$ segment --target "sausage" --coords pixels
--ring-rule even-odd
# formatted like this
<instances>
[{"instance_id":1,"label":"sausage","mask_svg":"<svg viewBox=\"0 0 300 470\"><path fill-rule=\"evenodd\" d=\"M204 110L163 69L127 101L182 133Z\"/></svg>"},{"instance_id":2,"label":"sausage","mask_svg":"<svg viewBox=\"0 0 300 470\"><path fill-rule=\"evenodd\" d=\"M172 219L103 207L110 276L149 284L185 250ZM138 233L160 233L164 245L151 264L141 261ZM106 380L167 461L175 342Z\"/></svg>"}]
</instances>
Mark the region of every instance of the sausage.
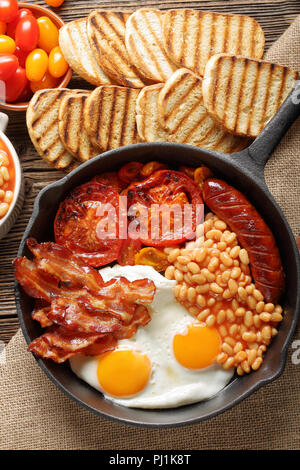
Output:
<instances>
[{"instance_id":1,"label":"sausage","mask_svg":"<svg viewBox=\"0 0 300 470\"><path fill-rule=\"evenodd\" d=\"M266 302L277 303L284 290L285 285L285 281L283 269L279 251L273 234L258 212L243 194L222 180L213 178L210 178L205 181L203 189L203 198L206 205L236 233L240 245L247 250L250 262L250 267L256 288L260 290L263 295Z\"/></svg>"}]
</instances>

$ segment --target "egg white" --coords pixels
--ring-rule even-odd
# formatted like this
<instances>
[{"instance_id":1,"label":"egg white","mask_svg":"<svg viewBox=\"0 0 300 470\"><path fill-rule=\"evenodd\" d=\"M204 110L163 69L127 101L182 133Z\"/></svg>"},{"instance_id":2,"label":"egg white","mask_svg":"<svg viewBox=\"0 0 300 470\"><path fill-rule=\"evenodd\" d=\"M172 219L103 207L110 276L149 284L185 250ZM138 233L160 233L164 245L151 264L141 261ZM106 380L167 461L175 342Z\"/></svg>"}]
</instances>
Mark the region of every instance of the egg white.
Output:
<instances>
[{"instance_id":1,"label":"egg white","mask_svg":"<svg viewBox=\"0 0 300 470\"><path fill-rule=\"evenodd\" d=\"M173 338L176 333L184 332L187 326L197 321L174 299L173 288L176 282L167 279L149 266L115 266L99 270L103 278L106 282L115 277L125 277L130 281L147 278L153 280L157 289L152 303L148 308L152 320L145 326L139 328L133 337L118 341L118 349L128 349L137 350L145 354L149 357L152 366L150 379L147 385L142 391L135 395L119 398L108 395L100 386L97 377L98 356L91 357L80 355L70 358L70 364L73 372L80 378L104 394L104 396L115 403L128 407L145 408L171 408L193 403L207 399L223 389L233 376L233 370L226 371L216 363L204 369L198 370L191 370L182 366L176 361L173 351Z\"/></svg>"}]
</instances>

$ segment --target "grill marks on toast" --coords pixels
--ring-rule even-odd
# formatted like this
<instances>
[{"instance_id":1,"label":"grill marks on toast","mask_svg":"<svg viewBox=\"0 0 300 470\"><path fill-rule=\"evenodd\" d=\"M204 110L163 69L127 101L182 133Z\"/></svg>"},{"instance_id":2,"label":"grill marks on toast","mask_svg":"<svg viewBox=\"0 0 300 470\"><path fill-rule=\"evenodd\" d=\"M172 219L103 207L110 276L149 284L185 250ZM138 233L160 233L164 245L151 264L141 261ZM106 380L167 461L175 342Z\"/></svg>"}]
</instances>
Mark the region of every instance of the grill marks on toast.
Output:
<instances>
[{"instance_id":1,"label":"grill marks on toast","mask_svg":"<svg viewBox=\"0 0 300 470\"><path fill-rule=\"evenodd\" d=\"M204 103L209 113L227 131L241 136L256 137L276 113L293 88L298 77L298 73L283 66L262 61L224 54L220 54L211 58L207 64L203 84L203 91Z\"/></svg>"},{"instance_id":2,"label":"grill marks on toast","mask_svg":"<svg viewBox=\"0 0 300 470\"><path fill-rule=\"evenodd\" d=\"M125 28L126 22L130 15L130 13L114 11L93 11L88 18L88 35L91 46L96 58L108 76L112 78L114 82L128 87L141 88L145 86L143 79L139 75L137 71L130 61L125 45Z\"/></svg>"},{"instance_id":3,"label":"grill marks on toast","mask_svg":"<svg viewBox=\"0 0 300 470\"><path fill-rule=\"evenodd\" d=\"M61 169L69 171L76 167L78 164L72 155L67 151L63 145L59 135L59 123L58 118L61 101L70 91L66 89L47 89L38 91L31 100L28 107L26 117L28 131L31 138L32 142L40 156L48 163L57 169Z\"/></svg>"},{"instance_id":4,"label":"grill marks on toast","mask_svg":"<svg viewBox=\"0 0 300 470\"><path fill-rule=\"evenodd\" d=\"M164 86L164 84L155 84L155 85L144 87L139 94L136 105L136 120L138 133L141 140L147 142L167 141L167 135L165 131L160 125L158 113L158 98L160 92Z\"/></svg>"},{"instance_id":5,"label":"grill marks on toast","mask_svg":"<svg viewBox=\"0 0 300 470\"><path fill-rule=\"evenodd\" d=\"M252 17L240 15L221 14L189 9L184 9L180 10L168 10L164 16L163 23L163 34L165 50L172 61L179 66L188 68L202 77L206 63L212 55L223 52L242 55L253 58L261 58L263 54L265 41L263 32L259 24Z\"/></svg>"},{"instance_id":6,"label":"grill marks on toast","mask_svg":"<svg viewBox=\"0 0 300 470\"><path fill-rule=\"evenodd\" d=\"M64 56L71 67L71 68L83 78L94 85L98 86L102 84L104 85L108 85L113 83L109 76L105 73L96 57L91 49L87 32L87 18L82 18L71 22L62 27L59 31L59 43Z\"/></svg>"},{"instance_id":7,"label":"grill marks on toast","mask_svg":"<svg viewBox=\"0 0 300 470\"><path fill-rule=\"evenodd\" d=\"M114 86L102 86L95 89L88 98L86 102L86 106L84 111L85 125L87 131L93 144L99 147L104 151L126 145L137 143L136 112L136 101L139 93L138 89Z\"/></svg>"},{"instance_id":8,"label":"grill marks on toast","mask_svg":"<svg viewBox=\"0 0 300 470\"><path fill-rule=\"evenodd\" d=\"M211 117L204 106L202 92L202 79L186 69L179 69L166 83L160 93L158 103L161 124L168 134L167 141L189 144L228 153L234 152L246 147L248 142L244 139L234 136L224 131Z\"/></svg>"},{"instance_id":9,"label":"grill marks on toast","mask_svg":"<svg viewBox=\"0 0 300 470\"><path fill-rule=\"evenodd\" d=\"M88 93L77 95L79 94L69 94L62 99L59 111L59 134L65 148L74 156L79 160L84 162L97 155L101 152L93 146L91 142L88 134L84 126L84 110L86 101L90 93Z\"/></svg>"},{"instance_id":10,"label":"grill marks on toast","mask_svg":"<svg viewBox=\"0 0 300 470\"><path fill-rule=\"evenodd\" d=\"M163 14L158 10L145 8L138 10L131 15L126 24L126 30L125 37L126 47L131 61L145 77L156 82L163 82L167 80L177 68L170 60L165 51L163 43L162 26L162 22Z\"/></svg>"}]
</instances>

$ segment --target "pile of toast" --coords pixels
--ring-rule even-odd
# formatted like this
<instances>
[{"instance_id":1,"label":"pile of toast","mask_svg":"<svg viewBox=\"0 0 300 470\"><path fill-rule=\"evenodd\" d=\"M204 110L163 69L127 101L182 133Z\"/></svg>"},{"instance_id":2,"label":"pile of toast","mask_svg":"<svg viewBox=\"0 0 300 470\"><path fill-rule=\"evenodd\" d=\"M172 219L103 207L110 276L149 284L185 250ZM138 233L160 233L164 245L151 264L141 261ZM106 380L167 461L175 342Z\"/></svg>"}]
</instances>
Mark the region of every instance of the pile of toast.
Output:
<instances>
[{"instance_id":1,"label":"pile of toast","mask_svg":"<svg viewBox=\"0 0 300 470\"><path fill-rule=\"evenodd\" d=\"M246 147L251 139L255 138L275 114L293 88L298 77L297 72L283 66L262 61L265 41L263 32L258 22L249 16L224 14L188 9L176 9L165 11L143 8L133 12L93 10L89 16L66 24L59 32L59 44L66 59L73 70L87 81L97 87L93 91L58 89L41 90L33 96L27 111L27 125L32 142L43 159L56 168L68 170L102 152L125 145L143 142L168 141L188 144L227 153L236 152Z\"/></svg>"}]
</instances>

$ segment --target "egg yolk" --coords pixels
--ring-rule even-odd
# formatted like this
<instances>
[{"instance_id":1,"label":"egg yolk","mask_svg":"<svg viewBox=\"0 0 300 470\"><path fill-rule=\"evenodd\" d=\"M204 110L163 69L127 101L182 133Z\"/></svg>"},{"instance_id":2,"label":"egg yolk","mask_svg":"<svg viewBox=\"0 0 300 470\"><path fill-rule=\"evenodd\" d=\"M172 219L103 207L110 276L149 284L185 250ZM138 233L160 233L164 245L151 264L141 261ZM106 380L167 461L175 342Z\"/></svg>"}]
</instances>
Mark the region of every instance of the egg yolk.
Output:
<instances>
[{"instance_id":1,"label":"egg yolk","mask_svg":"<svg viewBox=\"0 0 300 470\"><path fill-rule=\"evenodd\" d=\"M136 394L143 390L147 384L151 373L151 362L147 356L138 351L130 350L115 350L104 354L98 359L97 375L99 383L104 392L117 397L128 396Z\"/></svg>"},{"instance_id":2,"label":"egg yolk","mask_svg":"<svg viewBox=\"0 0 300 470\"><path fill-rule=\"evenodd\" d=\"M195 323L188 326L186 332L175 334L173 341L173 349L176 360L184 367L190 369L201 369L207 367L213 363L220 351L221 345L221 339L217 330L209 327L202 323Z\"/></svg>"}]
</instances>

